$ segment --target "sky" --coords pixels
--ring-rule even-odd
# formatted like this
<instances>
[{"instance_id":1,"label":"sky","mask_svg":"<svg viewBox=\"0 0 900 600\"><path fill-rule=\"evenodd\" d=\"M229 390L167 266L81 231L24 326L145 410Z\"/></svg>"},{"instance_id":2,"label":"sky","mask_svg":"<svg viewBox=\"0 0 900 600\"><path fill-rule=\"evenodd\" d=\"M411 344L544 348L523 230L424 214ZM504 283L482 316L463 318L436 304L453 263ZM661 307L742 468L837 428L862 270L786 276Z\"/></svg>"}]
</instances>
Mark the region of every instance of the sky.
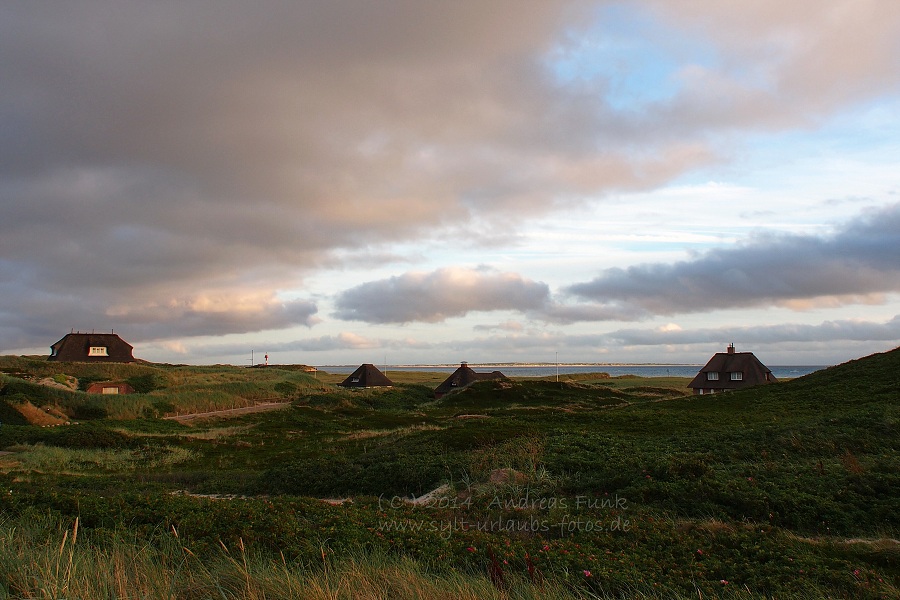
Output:
<instances>
[{"instance_id":1,"label":"sky","mask_svg":"<svg viewBox=\"0 0 900 600\"><path fill-rule=\"evenodd\" d=\"M268 353L270 363L322 365L529 362L702 363L730 343L772 365L831 365L900 346L900 4L895 0L718 0L369 2L365 0L182 0L132 1L2 2L0 15L0 353L49 354L49 346L71 331L114 331L134 346L134 356L155 362L246 365Z\"/></svg>"}]
</instances>

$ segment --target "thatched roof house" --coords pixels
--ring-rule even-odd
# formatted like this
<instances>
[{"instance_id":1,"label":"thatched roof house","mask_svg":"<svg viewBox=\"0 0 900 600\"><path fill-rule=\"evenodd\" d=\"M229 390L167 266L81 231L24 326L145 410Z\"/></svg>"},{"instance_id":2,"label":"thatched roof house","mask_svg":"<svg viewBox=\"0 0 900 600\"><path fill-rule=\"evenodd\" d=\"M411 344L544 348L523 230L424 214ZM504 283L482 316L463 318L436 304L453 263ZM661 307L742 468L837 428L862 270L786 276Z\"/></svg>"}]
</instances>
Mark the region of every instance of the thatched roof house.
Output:
<instances>
[{"instance_id":1,"label":"thatched roof house","mask_svg":"<svg viewBox=\"0 0 900 600\"><path fill-rule=\"evenodd\" d=\"M393 382L372 364L362 364L349 376L339 385L345 387L357 388L378 387L389 387L393 386Z\"/></svg>"},{"instance_id":2,"label":"thatched roof house","mask_svg":"<svg viewBox=\"0 0 900 600\"><path fill-rule=\"evenodd\" d=\"M47 360L56 361L79 362L110 362L123 363L136 361L132 353L133 347L114 333L105 334L72 332L68 334L51 346L51 353Z\"/></svg>"},{"instance_id":3,"label":"thatched roof house","mask_svg":"<svg viewBox=\"0 0 900 600\"><path fill-rule=\"evenodd\" d=\"M690 383L688 387L693 389L695 394L707 394L737 389L761 384L778 382L770 370L758 360L752 352L735 352L734 344L730 344L725 353L716 353Z\"/></svg>"},{"instance_id":4,"label":"thatched roof house","mask_svg":"<svg viewBox=\"0 0 900 600\"><path fill-rule=\"evenodd\" d=\"M488 373L478 373L471 369L466 362L462 362L459 368L455 371L443 382L434 390L434 397L437 399L453 391L461 389L478 381L497 380L503 380L508 378L499 371L495 371Z\"/></svg>"}]
</instances>

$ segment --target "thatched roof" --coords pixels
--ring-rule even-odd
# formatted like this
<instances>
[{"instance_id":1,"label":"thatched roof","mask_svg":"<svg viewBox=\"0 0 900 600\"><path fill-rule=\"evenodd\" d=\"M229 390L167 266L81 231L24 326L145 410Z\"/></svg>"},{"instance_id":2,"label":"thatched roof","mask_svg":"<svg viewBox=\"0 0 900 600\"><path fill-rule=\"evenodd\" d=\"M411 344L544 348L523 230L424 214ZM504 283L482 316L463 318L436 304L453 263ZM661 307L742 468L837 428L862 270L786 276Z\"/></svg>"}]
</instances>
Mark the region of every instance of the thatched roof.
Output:
<instances>
[{"instance_id":1,"label":"thatched roof","mask_svg":"<svg viewBox=\"0 0 900 600\"><path fill-rule=\"evenodd\" d=\"M434 394L434 398L439 398L446 394L456 390L461 389L478 381L495 380L507 379L506 376L499 371L495 371L488 373L477 373L469 367L464 361L457 370L453 372L450 376L435 389Z\"/></svg>"},{"instance_id":2,"label":"thatched roof","mask_svg":"<svg viewBox=\"0 0 900 600\"><path fill-rule=\"evenodd\" d=\"M723 391L778 381L769 369L750 352L735 352L733 344L726 352L716 353L687 386L696 390Z\"/></svg>"},{"instance_id":3,"label":"thatched roof","mask_svg":"<svg viewBox=\"0 0 900 600\"><path fill-rule=\"evenodd\" d=\"M355 387L359 388L372 387L389 387L393 386L392 381L388 378L377 368L372 364L363 364L338 385L346 387Z\"/></svg>"},{"instance_id":4,"label":"thatched roof","mask_svg":"<svg viewBox=\"0 0 900 600\"><path fill-rule=\"evenodd\" d=\"M87 333L73 332L68 334L51 346L51 353L47 360L56 361L79 362L134 362L133 347L114 333Z\"/></svg>"}]
</instances>

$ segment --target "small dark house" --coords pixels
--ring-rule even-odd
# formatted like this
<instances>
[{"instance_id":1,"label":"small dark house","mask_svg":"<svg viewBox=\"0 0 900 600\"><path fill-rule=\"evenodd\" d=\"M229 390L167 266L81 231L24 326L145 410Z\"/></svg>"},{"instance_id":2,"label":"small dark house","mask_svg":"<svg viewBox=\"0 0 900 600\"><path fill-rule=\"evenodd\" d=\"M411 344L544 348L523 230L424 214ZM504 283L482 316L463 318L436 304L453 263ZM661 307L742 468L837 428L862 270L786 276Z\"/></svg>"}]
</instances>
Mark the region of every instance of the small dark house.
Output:
<instances>
[{"instance_id":1,"label":"small dark house","mask_svg":"<svg viewBox=\"0 0 900 600\"><path fill-rule=\"evenodd\" d=\"M688 387L693 389L695 394L708 394L743 388L761 384L777 382L771 371L750 352L736 352L732 343L724 353L716 353L691 382Z\"/></svg>"},{"instance_id":2,"label":"small dark house","mask_svg":"<svg viewBox=\"0 0 900 600\"><path fill-rule=\"evenodd\" d=\"M362 364L349 376L339 385L345 387L356 388L379 387L389 387L393 386L393 382L376 367L372 364Z\"/></svg>"},{"instance_id":3,"label":"small dark house","mask_svg":"<svg viewBox=\"0 0 900 600\"><path fill-rule=\"evenodd\" d=\"M78 362L107 362L122 363L135 361L132 353L133 347L114 333L88 333L72 332L51 346L51 353L48 360L55 361Z\"/></svg>"},{"instance_id":4,"label":"small dark house","mask_svg":"<svg viewBox=\"0 0 900 600\"><path fill-rule=\"evenodd\" d=\"M116 382L94 382L85 391L90 394L116 395L123 394L133 394L134 390L132 386L126 383Z\"/></svg>"},{"instance_id":5,"label":"small dark house","mask_svg":"<svg viewBox=\"0 0 900 600\"><path fill-rule=\"evenodd\" d=\"M455 371L443 382L434 390L434 397L438 399L450 392L461 389L478 381L497 380L503 380L508 378L499 371L495 371L488 373L478 373L471 369L466 362L462 362L459 368Z\"/></svg>"}]
</instances>

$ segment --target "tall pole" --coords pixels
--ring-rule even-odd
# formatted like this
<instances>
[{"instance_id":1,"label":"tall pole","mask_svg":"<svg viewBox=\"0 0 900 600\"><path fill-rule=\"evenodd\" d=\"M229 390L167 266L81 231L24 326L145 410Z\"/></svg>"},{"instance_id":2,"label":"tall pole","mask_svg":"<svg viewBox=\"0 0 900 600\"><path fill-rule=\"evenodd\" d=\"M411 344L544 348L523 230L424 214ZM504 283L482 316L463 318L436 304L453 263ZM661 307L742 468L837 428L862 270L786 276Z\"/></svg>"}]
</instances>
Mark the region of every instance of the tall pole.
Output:
<instances>
[{"instance_id":1,"label":"tall pole","mask_svg":"<svg viewBox=\"0 0 900 600\"><path fill-rule=\"evenodd\" d=\"M559 368L558 351L554 354L556 354L556 378L557 384L559 381Z\"/></svg>"}]
</instances>

